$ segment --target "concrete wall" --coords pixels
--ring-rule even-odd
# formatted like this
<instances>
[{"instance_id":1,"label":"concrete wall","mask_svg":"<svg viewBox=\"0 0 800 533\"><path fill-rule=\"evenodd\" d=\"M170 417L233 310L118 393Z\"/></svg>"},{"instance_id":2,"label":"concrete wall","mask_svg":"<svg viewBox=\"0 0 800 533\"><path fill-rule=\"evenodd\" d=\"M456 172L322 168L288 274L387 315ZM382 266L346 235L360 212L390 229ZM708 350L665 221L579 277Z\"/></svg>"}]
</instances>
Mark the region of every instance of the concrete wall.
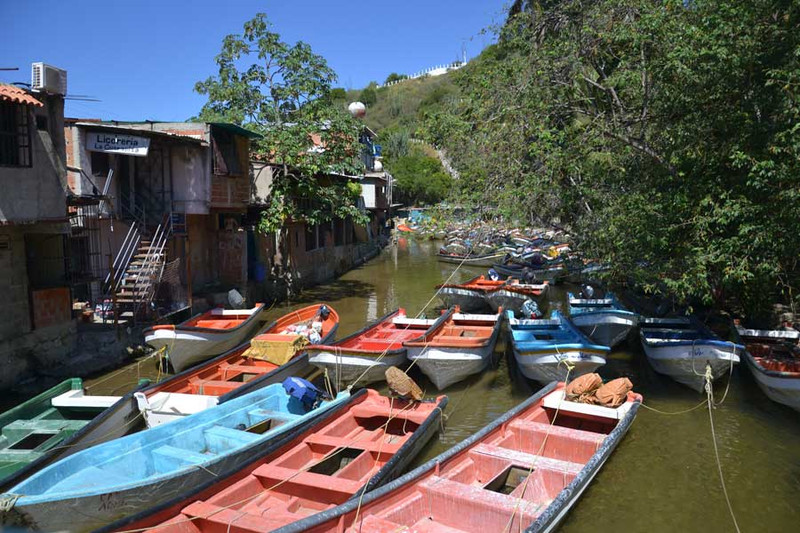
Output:
<instances>
[{"instance_id":1,"label":"concrete wall","mask_svg":"<svg viewBox=\"0 0 800 533\"><path fill-rule=\"evenodd\" d=\"M171 161L173 192L173 199L176 211L195 215L204 215L209 213L210 186L209 151L207 147L184 145L182 146L174 146L171 150Z\"/></svg>"},{"instance_id":2,"label":"concrete wall","mask_svg":"<svg viewBox=\"0 0 800 533\"><path fill-rule=\"evenodd\" d=\"M65 195L66 179L63 110L63 99L59 97L36 96L45 104L43 108L25 107L29 115L29 126L31 133L31 167L14 167L0 166L0 212L0 222L28 223L43 220L58 220L65 219L67 214ZM36 116L42 117L47 122L47 129L38 130Z\"/></svg>"},{"instance_id":3,"label":"concrete wall","mask_svg":"<svg viewBox=\"0 0 800 533\"><path fill-rule=\"evenodd\" d=\"M0 320L0 342L25 333L31 330L28 294L28 286L24 237L21 229L14 227L0 227L0 242L8 242L9 249L0 249L0 290L6 311Z\"/></svg>"},{"instance_id":4,"label":"concrete wall","mask_svg":"<svg viewBox=\"0 0 800 533\"><path fill-rule=\"evenodd\" d=\"M134 330L129 332L124 328L118 332L106 326L87 324L78 324L74 319L64 323L38 329L10 340L0 340L0 364L4 370L0 374L0 391L16 388L30 389L29 394L37 393L68 377L81 377L118 367L130 358L126 348L132 344L141 342L141 330Z\"/></svg>"},{"instance_id":5,"label":"concrete wall","mask_svg":"<svg viewBox=\"0 0 800 533\"><path fill-rule=\"evenodd\" d=\"M274 167L266 163L258 161L250 161L251 171L251 200L253 204L260 205L266 204L270 194L272 186L274 173Z\"/></svg>"}]
</instances>

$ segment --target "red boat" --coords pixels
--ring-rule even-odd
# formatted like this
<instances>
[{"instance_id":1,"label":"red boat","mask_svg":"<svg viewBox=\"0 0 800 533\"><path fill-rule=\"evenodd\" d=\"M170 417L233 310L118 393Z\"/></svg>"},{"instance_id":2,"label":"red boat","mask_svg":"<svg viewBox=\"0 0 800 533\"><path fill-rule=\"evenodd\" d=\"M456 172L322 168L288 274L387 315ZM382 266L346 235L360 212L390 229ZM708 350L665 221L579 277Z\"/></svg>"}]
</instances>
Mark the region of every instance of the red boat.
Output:
<instances>
[{"instance_id":1,"label":"red boat","mask_svg":"<svg viewBox=\"0 0 800 533\"><path fill-rule=\"evenodd\" d=\"M359 499L351 500L335 508L308 517L278 530L282 533L313 532L383 533L405 531L451 533L455 532L552 531L575 503L623 437L633 421L642 399L640 395L630 392L621 407L611 408L564 401L564 385L553 382L526 401L493 422L478 433L409 473ZM230 532L248 531L237 527L239 522L232 522Z\"/></svg>"},{"instance_id":2,"label":"red boat","mask_svg":"<svg viewBox=\"0 0 800 533\"><path fill-rule=\"evenodd\" d=\"M177 500L113 524L104 530L143 530L147 528L160 532L255 532L270 531L315 513L335 506L378 486L403 470L438 429L442 411L448 400L443 396L431 402L411 402L383 397L375 391L362 389L340 408L321 417L298 433L288 442L282 440L268 447L251 463L239 471L213 477L205 486L191 488Z\"/></svg>"},{"instance_id":3,"label":"red boat","mask_svg":"<svg viewBox=\"0 0 800 533\"><path fill-rule=\"evenodd\" d=\"M403 366L406 362L406 349L402 343L421 339L449 318L453 311L449 311L436 319L417 319L407 317L405 310L401 308L383 317L376 322L332 345L321 344L308 346L307 350L311 364L329 373L330 378L338 389L355 383L364 384L383 380L387 368L391 366Z\"/></svg>"}]
</instances>

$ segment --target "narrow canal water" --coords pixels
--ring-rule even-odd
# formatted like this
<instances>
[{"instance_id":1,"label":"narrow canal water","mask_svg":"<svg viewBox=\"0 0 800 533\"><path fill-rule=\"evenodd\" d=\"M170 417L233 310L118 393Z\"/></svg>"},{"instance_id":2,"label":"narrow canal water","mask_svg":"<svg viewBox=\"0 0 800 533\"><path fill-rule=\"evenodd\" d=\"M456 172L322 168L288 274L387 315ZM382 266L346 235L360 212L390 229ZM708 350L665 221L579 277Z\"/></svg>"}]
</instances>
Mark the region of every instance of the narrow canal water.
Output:
<instances>
[{"instance_id":1,"label":"narrow canal water","mask_svg":"<svg viewBox=\"0 0 800 533\"><path fill-rule=\"evenodd\" d=\"M629 433L561 526L562 532L611 531L657 532L734 530L721 488L711 437L708 409L700 408L685 414L667 415L642 408ZM766 399L743 365L735 370L725 402L712 412L723 472L731 503L742 531L797 531L800 518L800 414ZM270 310L268 318L277 318L293 308L324 300L334 306L340 315L339 339L398 307L404 307L412 317L426 307L427 314L434 314L441 301L431 301L435 285L447 279L458 266L435 261L436 243L401 239L375 259L331 283L304 292L299 299ZM427 448L416 464L426 461L475 432L540 388L517 372L503 335L497 347L495 364L489 371L444 390L450 399L445 430ZM677 412L697 405L705 397L652 371L635 337L620 349L614 351L600 373L606 380L627 375L650 407L667 412ZM92 394L118 394L129 389L137 377L157 378L152 360L88 382ZM551 308L564 309L567 286L558 286L551 294ZM439 394L416 368L411 373L429 396ZM463 281L483 272L465 267L453 276L453 282ZM728 381L716 384L718 400Z\"/></svg>"}]
</instances>

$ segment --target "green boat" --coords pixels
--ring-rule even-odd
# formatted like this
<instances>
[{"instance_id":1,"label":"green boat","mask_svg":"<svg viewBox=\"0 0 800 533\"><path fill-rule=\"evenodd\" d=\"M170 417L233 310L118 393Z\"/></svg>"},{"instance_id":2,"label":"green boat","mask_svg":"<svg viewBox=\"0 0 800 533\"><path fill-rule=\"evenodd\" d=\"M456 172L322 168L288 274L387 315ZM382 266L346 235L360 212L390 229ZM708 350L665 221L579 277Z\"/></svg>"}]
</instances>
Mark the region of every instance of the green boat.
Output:
<instances>
[{"instance_id":1,"label":"green boat","mask_svg":"<svg viewBox=\"0 0 800 533\"><path fill-rule=\"evenodd\" d=\"M4 482L8 477L33 462L42 458L84 427L120 398L113 397L84 395L82 380L78 378L71 378L0 415L0 483Z\"/></svg>"}]
</instances>

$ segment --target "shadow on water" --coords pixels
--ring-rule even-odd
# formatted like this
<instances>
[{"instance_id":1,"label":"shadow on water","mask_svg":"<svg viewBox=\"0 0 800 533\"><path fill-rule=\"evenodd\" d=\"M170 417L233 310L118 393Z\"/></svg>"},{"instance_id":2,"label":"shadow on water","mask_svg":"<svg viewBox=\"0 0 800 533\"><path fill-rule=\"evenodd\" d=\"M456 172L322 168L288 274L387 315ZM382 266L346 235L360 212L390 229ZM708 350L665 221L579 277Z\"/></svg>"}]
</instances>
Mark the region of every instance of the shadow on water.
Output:
<instances>
[{"instance_id":1,"label":"shadow on water","mask_svg":"<svg viewBox=\"0 0 800 533\"><path fill-rule=\"evenodd\" d=\"M297 304L301 304L308 305L322 301L331 302L335 302L347 298L365 298L374 292L375 288L373 284L354 279L339 279L326 284L305 289L298 295L293 297L288 305Z\"/></svg>"}]
</instances>

